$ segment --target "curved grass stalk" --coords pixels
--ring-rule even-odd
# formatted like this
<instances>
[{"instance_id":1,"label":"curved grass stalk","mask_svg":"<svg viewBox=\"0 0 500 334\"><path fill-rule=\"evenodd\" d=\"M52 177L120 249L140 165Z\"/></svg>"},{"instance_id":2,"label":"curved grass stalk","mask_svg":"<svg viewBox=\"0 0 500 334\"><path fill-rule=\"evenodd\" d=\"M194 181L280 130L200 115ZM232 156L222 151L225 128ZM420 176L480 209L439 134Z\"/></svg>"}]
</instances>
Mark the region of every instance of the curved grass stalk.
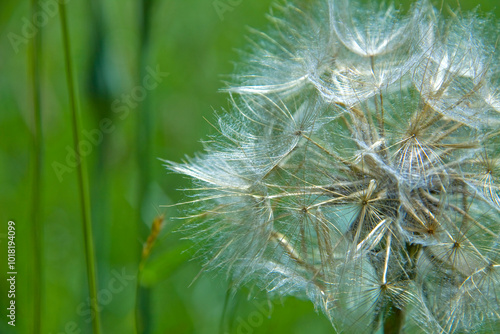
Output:
<instances>
[{"instance_id":1,"label":"curved grass stalk","mask_svg":"<svg viewBox=\"0 0 500 334\"><path fill-rule=\"evenodd\" d=\"M100 326L100 318L98 306L97 291L96 269L93 240L91 216L90 199L88 184L88 178L85 160L81 158L79 145L80 141L79 135L80 129L80 119L72 69L72 62L70 52L70 43L65 4L59 3L60 21L62 33L66 72L67 81L72 120L72 128L74 144L74 149L76 153L77 165L78 185L82 218L84 243L86 260L87 274L92 315L92 321L93 333L97 334L101 333Z\"/></svg>"}]
</instances>

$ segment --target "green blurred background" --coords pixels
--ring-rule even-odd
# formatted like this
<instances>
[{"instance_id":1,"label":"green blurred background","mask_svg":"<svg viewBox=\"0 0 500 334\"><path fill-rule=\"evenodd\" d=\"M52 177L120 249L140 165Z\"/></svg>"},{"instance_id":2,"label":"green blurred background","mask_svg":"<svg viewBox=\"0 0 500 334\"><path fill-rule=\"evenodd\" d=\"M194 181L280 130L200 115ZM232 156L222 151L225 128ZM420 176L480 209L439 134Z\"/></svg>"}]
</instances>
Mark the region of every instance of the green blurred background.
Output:
<instances>
[{"instance_id":1,"label":"green blurred background","mask_svg":"<svg viewBox=\"0 0 500 334\"><path fill-rule=\"evenodd\" d=\"M333 333L332 327L324 316L316 313L310 302L289 298L267 302L265 295L242 289L232 297L227 293L230 283L221 275L206 272L194 280L201 268L200 261L192 260L191 243L174 231L182 222L171 218L179 215L175 208L160 207L182 201L185 195L179 190L189 185L188 180L166 171L158 158L177 161L202 149L200 140L212 132L213 112L227 106L227 96L219 91L224 86L223 81L233 70L232 61L241 60L236 50L246 47L247 26L265 30L270 0L154 0L91 1L67 0L67 7L72 57L82 122L82 139L88 143L84 157L88 169L97 270L98 294L103 333L134 333L134 314L138 265L143 244L147 240L153 219L161 214L165 215L164 227L142 273L139 306L145 333ZM0 333L33 333L33 283L42 282L42 333L92 333L76 168L70 166L73 138L57 0L43 0L36 4L34 17L28 1L2 0L0 4L0 179L0 304L1 310ZM43 156L39 190L38 211L34 211L34 164L33 135L35 131L29 52L33 39L41 36L40 73L42 129L41 145ZM16 297L16 327L7 326L7 223L10 219L16 222L16 264L17 268ZM480 10L500 16L494 0L482 0ZM34 220L42 225L41 247L33 246ZM43 276L36 278L33 268L36 253L42 260ZM460 0L463 11L474 8L478 2ZM151 82L151 70L164 73Z\"/></svg>"}]
</instances>

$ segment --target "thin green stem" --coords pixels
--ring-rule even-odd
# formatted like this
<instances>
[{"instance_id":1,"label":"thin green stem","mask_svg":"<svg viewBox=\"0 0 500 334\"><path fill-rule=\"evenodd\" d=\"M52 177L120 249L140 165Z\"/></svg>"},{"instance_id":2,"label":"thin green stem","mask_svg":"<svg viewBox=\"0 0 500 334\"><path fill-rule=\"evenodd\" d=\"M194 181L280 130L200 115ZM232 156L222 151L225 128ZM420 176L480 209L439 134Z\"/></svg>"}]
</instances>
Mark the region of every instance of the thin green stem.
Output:
<instances>
[{"instance_id":1,"label":"thin green stem","mask_svg":"<svg viewBox=\"0 0 500 334\"><path fill-rule=\"evenodd\" d=\"M141 312L140 308L141 300L140 301L141 295L141 290L142 274L147 258L148 257L141 256L138 268L135 291L135 310L134 314L135 320L135 333L140 334L144 332L144 323Z\"/></svg>"},{"instance_id":2,"label":"thin green stem","mask_svg":"<svg viewBox=\"0 0 500 334\"><path fill-rule=\"evenodd\" d=\"M29 66L33 107L33 114L34 126L32 140L33 138L33 172L32 195L31 218L32 227L33 262L33 326L33 333L37 334L41 333L41 309L42 283L43 279L42 274L42 267L43 251L42 247L43 231L41 220L41 208L42 164L43 152L40 95L40 71L41 37L41 28L32 40L32 44L29 50ZM33 15L37 10L37 0L31 0L31 10Z\"/></svg>"},{"instance_id":3,"label":"thin green stem","mask_svg":"<svg viewBox=\"0 0 500 334\"><path fill-rule=\"evenodd\" d=\"M139 169L138 200L138 216L137 223L140 224L142 219L141 213L145 203L149 186L151 182L151 168L152 148L150 139L153 127L148 100L147 98L139 108L137 115L137 122L136 139L137 161ZM138 72L139 79L145 76L144 71L149 41L150 17L152 6L154 0L139 0L138 3L140 7L139 14L139 32L140 40L138 60ZM149 301L151 292L149 287L143 287L140 294L138 289L136 296L136 316L142 320L137 322L137 330L141 325L142 333L146 334L152 332L148 324L150 321L150 305ZM137 300L140 296L144 299L143 307L139 309L139 300ZM138 279L138 285L140 278L140 273Z\"/></svg>"},{"instance_id":4,"label":"thin green stem","mask_svg":"<svg viewBox=\"0 0 500 334\"><path fill-rule=\"evenodd\" d=\"M153 126L147 97L139 107L137 115L136 146L137 152L137 162L139 170L138 205L138 222L141 222L141 210L144 205L144 202L147 196L147 192L151 179L151 160L152 156L151 139L150 141ZM139 49L137 74L139 79L145 76L144 70L145 66L149 39L150 12L153 0L139 0L140 9L139 14L140 49Z\"/></svg>"},{"instance_id":5,"label":"thin green stem","mask_svg":"<svg viewBox=\"0 0 500 334\"><path fill-rule=\"evenodd\" d=\"M139 264L138 269L136 284L135 312L135 328L137 334L141 333L145 333L146 326L143 315L141 312L140 306L141 302L140 298L146 299L146 301L149 305L149 300L150 296L148 287L142 287L141 282L143 270L146 263L155 244L159 234L162 228L164 219L162 214L154 219L151 229L151 231L145 244L143 245L142 252ZM144 295L144 291L149 292Z\"/></svg>"},{"instance_id":6,"label":"thin green stem","mask_svg":"<svg viewBox=\"0 0 500 334\"><path fill-rule=\"evenodd\" d=\"M135 329L135 333L137 334L141 333L142 323L141 324L139 305L140 304L139 297L140 299L141 280L143 264L143 261L141 261L139 267L136 281L135 294L135 302L134 315Z\"/></svg>"},{"instance_id":7,"label":"thin green stem","mask_svg":"<svg viewBox=\"0 0 500 334\"><path fill-rule=\"evenodd\" d=\"M72 63L70 53L70 43L65 4L60 3L59 7L61 28L63 37L63 42L67 80L72 120L72 128L74 143L74 149L76 153L78 181L80 202L82 217L83 232L89 290L92 313L92 321L93 333L100 334L100 318L98 306L97 295L96 269L93 240L90 203L87 171L84 159L81 159L79 144L80 140L79 136L80 126L79 113L77 105L76 94L72 69Z\"/></svg>"}]
</instances>

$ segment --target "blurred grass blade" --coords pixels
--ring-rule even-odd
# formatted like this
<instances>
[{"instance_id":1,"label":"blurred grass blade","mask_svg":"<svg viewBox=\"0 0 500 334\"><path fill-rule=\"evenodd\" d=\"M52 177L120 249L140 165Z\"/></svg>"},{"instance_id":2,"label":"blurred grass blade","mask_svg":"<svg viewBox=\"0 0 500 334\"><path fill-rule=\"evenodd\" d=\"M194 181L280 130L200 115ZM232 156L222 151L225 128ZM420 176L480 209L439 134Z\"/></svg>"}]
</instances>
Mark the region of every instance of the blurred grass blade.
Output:
<instances>
[{"instance_id":1,"label":"blurred grass blade","mask_svg":"<svg viewBox=\"0 0 500 334\"><path fill-rule=\"evenodd\" d=\"M151 160L153 156L150 137L151 137L153 127L151 114L147 98L142 103L138 111L136 136L137 158L139 169L138 202L138 217L137 222L138 226L143 220L142 212L148 193L152 178L151 173ZM148 51L150 27L150 15L153 4L153 0L139 0L139 29L140 45L138 57L138 80L142 80L145 75L144 70L146 62ZM144 287L136 297L141 296L141 312L140 319L142 319L142 333L147 334L151 332L149 324L151 316L150 311L150 288ZM140 302L136 299L136 306Z\"/></svg>"},{"instance_id":2,"label":"blurred grass blade","mask_svg":"<svg viewBox=\"0 0 500 334\"><path fill-rule=\"evenodd\" d=\"M137 150L137 155L139 170L139 184L138 203L139 221L142 219L141 214L144 203L147 196L147 192L151 182L151 167L152 151L150 139L153 127L152 120L148 104L147 97L140 105L137 115L137 128L136 132ZM139 0L139 23L140 45L138 59L137 79L140 80L146 75L145 70L148 52L150 25L150 16L153 0Z\"/></svg>"},{"instance_id":3,"label":"blurred grass blade","mask_svg":"<svg viewBox=\"0 0 500 334\"><path fill-rule=\"evenodd\" d=\"M33 272L33 333L37 334L41 333L41 321L42 317L41 312L42 284L43 280L42 275L43 246L42 248L43 231L41 217L42 166L43 150L40 96L41 30L41 28L32 40L32 44L28 54L31 86L34 128L32 133L33 145L33 168L31 220L32 226ZM37 1L31 0L31 12L34 16L37 10Z\"/></svg>"},{"instance_id":4,"label":"blurred grass blade","mask_svg":"<svg viewBox=\"0 0 500 334\"><path fill-rule=\"evenodd\" d=\"M92 321L93 333L100 334L100 318L98 306L97 292L96 271L91 218L90 201L87 172L85 162L81 157L79 145L80 141L79 135L80 127L80 123L75 90L70 51L70 45L65 4L60 3L59 7L61 28L63 36L63 41L67 81L72 119L72 127L74 142L74 149L76 153L77 165L78 181L80 196L80 204L82 212L82 217L84 241L86 255L87 273L89 287L90 301L92 312Z\"/></svg>"}]
</instances>

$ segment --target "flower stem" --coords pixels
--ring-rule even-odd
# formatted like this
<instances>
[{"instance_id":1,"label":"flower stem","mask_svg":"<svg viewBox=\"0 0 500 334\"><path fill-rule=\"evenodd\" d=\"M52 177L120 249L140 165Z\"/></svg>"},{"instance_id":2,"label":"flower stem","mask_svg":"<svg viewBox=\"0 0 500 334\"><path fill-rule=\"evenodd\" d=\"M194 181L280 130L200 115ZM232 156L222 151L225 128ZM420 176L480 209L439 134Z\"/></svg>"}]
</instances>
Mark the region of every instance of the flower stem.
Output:
<instances>
[{"instance_id":1,"label":"flower stem","mask_svg":"<svg viewBox=\"0 0 500 334\"><path fill-rule=\"evenodd\" d=\"M387 308L387 312L390 314L384 319L383 332L385 334L398 334L402 333L402 329L404 324L405 315L405 311L400 309L396 307L391 303Z\"/></svg>"},{"instance_id":2,"label":"flower stem","mask_svg":"<svg viewBox=\"0 0 500 334\"><path fill-rule=\"evenodd\" d=\"M74 143L74 149L76 153L79 194L82 213L82 218L84 242L89 290L92 313L92 325L94 334L100 334L100 317L98 308L97 293L96 270L93 240L90 203L87 171L84 159L81 158L79 145L80 141L79 137L80 125L79 114L76 97L70 52L70 46L69 35L65 5L60 3L59 7L61 28L63 37L63 42L67 80L72 120L72 128Z\"/></svg>"},{"instance_id":3,"label":"flower stem","mask_svg":"<svg viewBox=\"0 0 500 334\"><path fill-rule=\"evenodd\" d=\"M32 44L29 53L29 65L33 110L34 127L32 136L33 142L33 156L34 154L32 193L31 221L32 225L33 266L33 333L37 334L41 333L41 307L42 283L43 279L42 274L42 270L43 248L42 250L43 229L41 223L41 195L42 161L43 153L41 113L40 98L40 65L41 43L41 30L36 35L32 40ZM32 14L36 13L37 7L37 1L32 0L30 2Z\"/></svg>"},{"instance_id":4,"label":"flower stem","mask_svg":"<svg viewBox=\"0 0 500 334\"><path fill-rule=\"evenodd\" d=\"M386 314L389 315L385 317L383 327L383 334L397 334L401 333L404 325L406 312L404 308L403 309L396 307L393 302L389 302L386 308ZM418 244L406 243L406 250L408 254L410 260L407 267L405 272L410 280L416 280L416 265L422 249L422 246Z\"/></svg>"}]
</instances>

